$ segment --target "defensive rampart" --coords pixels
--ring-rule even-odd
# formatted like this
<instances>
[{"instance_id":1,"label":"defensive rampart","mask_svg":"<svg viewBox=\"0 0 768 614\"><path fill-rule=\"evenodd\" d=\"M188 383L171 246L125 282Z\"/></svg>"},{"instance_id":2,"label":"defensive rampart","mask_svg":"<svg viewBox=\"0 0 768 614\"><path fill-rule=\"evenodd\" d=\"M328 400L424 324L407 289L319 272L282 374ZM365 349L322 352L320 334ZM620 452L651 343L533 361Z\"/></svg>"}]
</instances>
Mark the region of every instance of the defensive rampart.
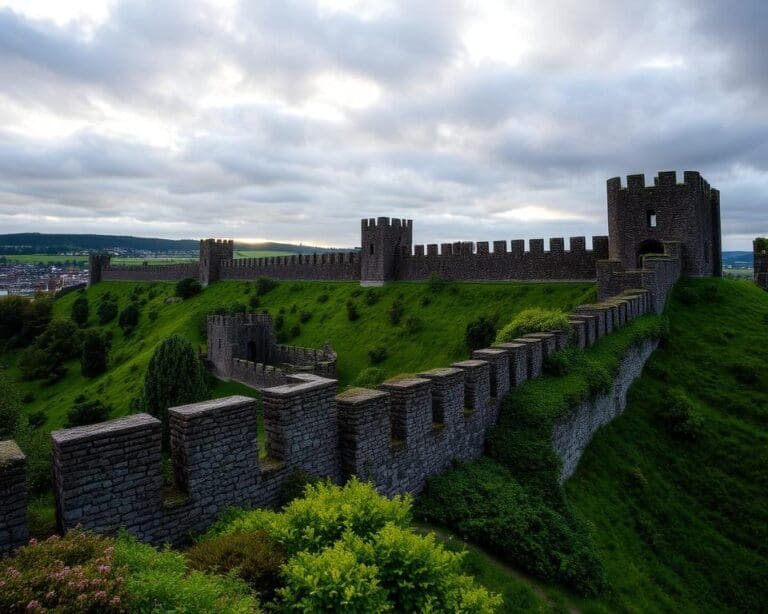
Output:
<instances>
[{"instance_id":1,"label":"defensive rampart","mask_svg":"<svg viewBox=\"0 0 768 614\"><path fill-rule=\"evenodd\" d=\"M451 280L594 280L597 261L608 257L608 237L597 236L592 238L592 250L586 249L586 237L571 237L566 251L564 238L550 238L548 251L543 239L530 239L529 249L525 250L525 240L502 241L486 242L468 242L416 245L411 253L410 249L403 253L399 265L398 279L409 280L422 280L434 275Z\"/></svg>"},{"instance_id":2,"label":"defensive rampart","mask_svg":"<svg viewBox=\"0 0 768 614\"><path fill-rule=\"evenodd\" d=\"M280 280L360 281L360 254L355 252L340 252L305 255L298 255L244 259L222 260L219 271L219 278L223 280L253 280L259 277L268 277Z\"/></svg>"},{"instance_id":3,"label":"defensive rampart","mask_svg":"<svg viewBox=\"0 0 768 614\"><path fill-rule=\"evenodd\" d=\"M245 397L231 397L169 409L171 455L176 486L170 490L162 486L160 421L144 413L98 424L52 432L57 516L61 531L77 526L108 534L124 527L143 541L179 543L205 528L228 506L271 506L278 502L281 485L296 468L340 482L354 474L370 481L384 494L420 493L428 477L447 468L453 460L476 458L483 453L486 430L497 421L499 402L509 389L541 374L543 362L549 354L565 347L571 338L581 349L666 301L646 290L633 290L599 304L582 306L571 313L570 330L533 334L475 352L470 360L383 383L378 389L352 389L337 395L337 381L311 374L289 374L286 384L263 389L265 456L259 453L256 400ZM6 553L25 538L25 506L24 457L12 441L0 446L0 482L0 548ZM568 468L595 428L604 422L601 417L585 430L562 426L558 440Z\"/></svg>"},{"instance_id":4,"label":"defensive rampart","mask_svg":"<svg viewBox=\"0 0 768 614\"><path fill-rule=\"evenodd\" d=\"M136 265L116 266L109 264L102 268L100 278L104 281L177 281L188 278L199 278L199 263L181 263L179 264L157 265Z\"/></svg>"}]
</instances>

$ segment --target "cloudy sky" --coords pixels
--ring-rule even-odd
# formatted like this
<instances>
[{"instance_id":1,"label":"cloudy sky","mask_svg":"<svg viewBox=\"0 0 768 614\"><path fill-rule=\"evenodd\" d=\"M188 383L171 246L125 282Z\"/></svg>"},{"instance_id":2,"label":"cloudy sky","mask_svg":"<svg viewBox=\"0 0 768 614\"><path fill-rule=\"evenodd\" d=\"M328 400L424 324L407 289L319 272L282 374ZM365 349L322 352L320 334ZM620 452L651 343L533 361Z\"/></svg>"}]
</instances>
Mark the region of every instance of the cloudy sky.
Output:
<instances>
[{"instance_id":1,"label":"cloudy sky","mask_svg":"<svg viewBox=\"0 0 768 614\"><path fill-rule=\"evenodd\" d=\"M196 1L0 0L0 232L95 232L179 238L222 237L351 246L359 243L359 218L385 215L415 218L415 241L511 239L605 233L605 179L614 176L670 169L697 169L722 192L724 249L750 249L752 236L768 233L768 5L765 0L594 1L314 0Z\"/></svg>"}]
</instances>

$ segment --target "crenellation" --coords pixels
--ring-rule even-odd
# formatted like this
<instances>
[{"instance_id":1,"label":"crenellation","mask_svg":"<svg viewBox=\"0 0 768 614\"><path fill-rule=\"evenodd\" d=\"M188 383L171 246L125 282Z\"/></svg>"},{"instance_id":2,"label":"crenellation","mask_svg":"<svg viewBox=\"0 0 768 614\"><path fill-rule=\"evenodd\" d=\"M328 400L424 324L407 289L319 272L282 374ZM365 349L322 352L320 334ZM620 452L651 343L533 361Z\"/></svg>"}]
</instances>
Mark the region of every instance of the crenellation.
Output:
<instances>
[{"instance_id":1,"label":"crenellation","mask_svg":"<svg viewBox=\"0 0 768 614\"><path fill-rule=\"evenodd\" d=\"M509 362L510 358L509 354L505 349L492 347L473 351L472 358L489 363L490 367L490 396L494 399L500 399L504 397L510 389L510 371Z\"/></svg>"},{"instance_id":2,"label":"crenellation","mask_svg":"<svg viewBox=\"0 0 768 614\"><path fill-rule=\"evenodd\" d=\"M540 338L526 337L520 337L513 340L514 343L522 344L526 347L527 363L527 378L532 379L538 377L542 374L543 366L543 343Z\"/></svg>"}]
</instances>

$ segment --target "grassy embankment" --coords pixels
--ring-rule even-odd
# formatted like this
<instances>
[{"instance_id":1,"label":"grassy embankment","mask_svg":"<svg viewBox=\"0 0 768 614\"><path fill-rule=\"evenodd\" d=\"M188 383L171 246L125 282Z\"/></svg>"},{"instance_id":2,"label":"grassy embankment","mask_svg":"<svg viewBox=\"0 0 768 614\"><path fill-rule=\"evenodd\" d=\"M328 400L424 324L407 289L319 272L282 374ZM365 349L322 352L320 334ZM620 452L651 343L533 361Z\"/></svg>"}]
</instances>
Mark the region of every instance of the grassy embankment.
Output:
<instances>
[{"instance_id":1,"label":"grassy embankment","mask_svg":"<svg viewBox=\"0 0 768 614\"><path fill-rule=\"evenodd\" d=\"M425 283L397 283L371 291L377 298L376 304L367 304L366 296L357 283L283 282L260 299L259 311L268 310L276 317L283 308L286 331L299 324L301 332L287 343L320 348L325 341L330 341L338 353L338 374L342 386L350 383L362 369L370 366L368 351L378 347L387 348L387 357L378 365L386 375L423 370L465 358L464 330L468 322L482 315L497 317L503 324L520 310L533 306L561 307L567 309L593 299L594 287L590 284L449 284L437 292L431 292ZM88 327L103 329L113 334L109 371L91 380L82 376L77 360L67 362L68 373L62 380L46 388L39 382L21 382L15 353L0 354L0 364L7 364L22 396L29 395L25 410L29 413L42 410L49 416L45 429L60 428L75 397L82 394L90 398L98 398L113 407L113 417L129 413L131 399L140 391L146 366L157 344L172 334L179 333L204 350L203 326L207 312L236 303L248 304L256 284L245 282L218 282L184 303L164 303L165 299L174 294L174 285L169 283L141 284L126 282L104 282L87 290L91 314ZM95 311L101 294L108 292L116 296L120 309L126 307L136 286L147 289L138 297L142 303L140 323L131 336L125 337L115 321L105 326L98 326ZM55 317L68 318L77 293L70 293L54 303ZM398 325L391 324L389 313L393 303L399 296L402 303L402 319ZM219 396L248 390L241 386L221 383L213 392ZM359 311L359 320L349 322L346 305L351 299ZM309 314L309 320L300 323L301 313ZM149 300L149 287L154 287L156 295ZM150 311L157 311L156 320L149 319ZM412 318L419 320L408 328L407 321Z\"/></svg>"}]
</instances>

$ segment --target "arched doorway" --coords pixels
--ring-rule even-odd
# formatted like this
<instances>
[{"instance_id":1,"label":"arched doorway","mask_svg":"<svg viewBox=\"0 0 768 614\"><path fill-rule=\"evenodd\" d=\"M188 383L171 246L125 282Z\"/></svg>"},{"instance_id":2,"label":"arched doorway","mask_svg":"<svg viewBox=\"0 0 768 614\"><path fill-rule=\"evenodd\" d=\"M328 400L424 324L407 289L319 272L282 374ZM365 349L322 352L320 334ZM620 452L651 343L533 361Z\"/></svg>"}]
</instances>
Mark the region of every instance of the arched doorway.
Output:
<instances>
[{"instance_id":1,"label":"arched doorway","mask_svg":"<svg viewBox=\"0 0 768 614\"><path fill-rule=\"evenodd\" d=\"M642 260L644 255L651 254L664 254L665 250L663 245L659 240L649 239L642 242L639 247L637 259L637 266L642 268Z\"/></svg>"}]
</instances>

